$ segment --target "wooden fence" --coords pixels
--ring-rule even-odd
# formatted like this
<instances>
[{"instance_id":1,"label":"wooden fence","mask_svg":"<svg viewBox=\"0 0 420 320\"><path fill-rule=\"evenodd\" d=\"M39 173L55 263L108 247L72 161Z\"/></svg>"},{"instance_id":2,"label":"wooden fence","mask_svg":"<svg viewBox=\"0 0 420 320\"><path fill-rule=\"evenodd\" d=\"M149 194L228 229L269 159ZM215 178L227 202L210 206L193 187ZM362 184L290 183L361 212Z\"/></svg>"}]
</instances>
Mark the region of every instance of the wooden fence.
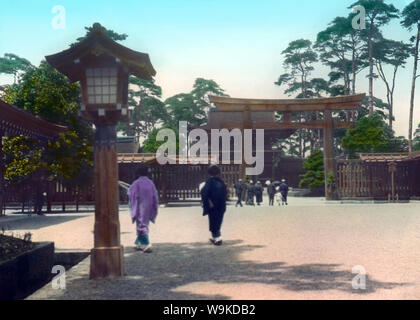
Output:
<instances>
[{"instance_id":1,"label":"wooden fence","mask_svg":"<svg viewBox=\"0 0 420 320\"><path fill-rule=\"evenodd\" d=\"M406 200L420 195L419 184L418 180L419 176L420 165L419 161L387 162L364 162L357 160L352 161L339 161L337 164L337 187L340 199L353 198L370 198L380 200Z\"/></svg>"},{"instance_id":2,"label":"wooden fence","mask_svg":"<svg viewBox=\"0 0 420 320\"><path fill-rule=\"evenodd\" d=\"M59 181L48 181L38 182L30 180L23 181L25 182L5 187L5 193L6 207L20 208L22 212L28 211L32 210L34 203L35 189L41 188L42 192L46 194L44 198L44 204L46 207L48 212L51 212L53 206L60 206L62 211L66 211L66 207L70 206L74 206L77 211L80 205L84 205L93 204L94 200L94 190L93 186L89 186L82 188L65 186Z\"/></svg>"},{"instance_id":3,"label":"wooden fence","mask_svg":"<svg viewBox=\"0 0 420 320\"><path fill-rule=\"evenodd\" d=\"M33 206L35 191L38 188L42 188L42 192L46 192L45 203L48 212L51 212L53 207L59 206L61 211L67 211L69 206L75 207L77 212L80 205L90 205L94 203L95 199L94 186L89 186L82 188L66 186L59 181L32 181L28 180L19 184L8 186L5 193L6 207L21 208L22 212L31 210ZM207 169L209 165L168 165L164 166L156 165L150 166L150 176L154 182L158 191L161 204L162 203L181 201L200 201L200 192L199 188L200 184L208 179ZM240 171L240 165L220 165L222 173L222 178L228 186L229 195L233 197L233 185L239 179ZM125 163L119 165L119 180L123 181L130 184L136 179L135 172L138 164L134 163ZM128 203L127 193L125 189L119 187L119 193L120 203Z\"/></svg>"},{"instance_id":4,"label":"wooden fence","mask_svg":"<svg viewBox=\"0 0 420 320\"><path fill-rule=\"evenodd\" d=\"M385 162L341 161L337 162L337 175L336 186L340 199L356 199L365 198L381 200L407 200L414 197L420 197L420 160L410 161L394 162L395 166ZM23 212L33 206L34 192L37 188L42 188L47 195L45 204L50 213L53 206L60 206L61 211L67 211L69 206L74 206L78 211L79 205L94 204L94 187L90 186L83 188L67 187L58 181L44 181L43 183L27 181L20 184L7 187L5 194L6 206L21 207ZM193 165L168 165L164 166L156 165L151 166L151 176L159 193L160 203L182 201L198 201L200 197L199 185L208 178L207 165ZM221 165L222 177L228 187L230 197L234 196L233 184L240 178L240 165ZM136 179L135 174L136 169L139 164L133 163L120 163L119 168L119 179L130 184ZM127 203L127 197L126 190L119 188L120 198L120 203Z\"/></svg>"},{"instance_id":5,"label":"wooden fence","mask_svg":"<svg viewBox=\"0 0 420 320\"><path fill-rule=\"evenodd\" d=\"M167 165L163 166L157 165L153 165L150 170L152 178L159 193L160 201L166 203L166 202L200 200L200 192L199 188L200 184L208 179L207 169L209 165ZM232 197L234 183L239 179L240 173L240 165L219 165L222 172L222 178L228 187L229 193ZM120 167L120 180L130 184L136 179L134 173L138 164L126 164ZM124 196L121 200L124 202L128 200Z\"/></svg>"}]
</instances>

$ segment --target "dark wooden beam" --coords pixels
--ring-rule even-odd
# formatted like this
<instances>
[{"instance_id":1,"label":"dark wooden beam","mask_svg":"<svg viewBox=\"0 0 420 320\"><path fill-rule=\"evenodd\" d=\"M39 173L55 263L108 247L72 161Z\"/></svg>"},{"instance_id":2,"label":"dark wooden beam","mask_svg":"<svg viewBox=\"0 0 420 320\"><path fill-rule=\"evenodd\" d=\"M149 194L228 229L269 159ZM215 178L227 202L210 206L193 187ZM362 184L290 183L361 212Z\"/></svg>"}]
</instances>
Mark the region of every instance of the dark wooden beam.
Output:
<instances>
[{"instance_id":1,"label":"dark wooden beam","mask_svg":"<svg viewBox=\"0 0 420 320\"><path fill-rule=\"evenodd\" d=\"M299 105L290 104L288 105L269 105L265 104L255 105L248 105L250 111L269 111L276 112L274 111L287 112L300 112L319 111L323 111L328 109L333 111L352 110L357 110L361 107L359 102L353 102L351 103L347 103L330 105L326 104L322 105L317 104ZM243 107L239 105L228 104L219 103L217 106L218 110L224 112L229 112L242 111Z\"/></svg>"},{"instance_id":2,"label":"dark wooden beam","mask_svg":"<svg viewBox=\"0 0 420 320\"><path fill-rule=\"evenodd\" d=\"M116 126L97 126L95 134L94 147L94 170L95 192L95 213L94 236L94 247L91 252L90 278L93 279L103 278L109 276L124 276L124 269L123 248L120 241L120 226L118 212L119 195L118 184L118 171L116 145Z\"/></svg>"},{"instance_id":3,"label":"dark wooden beam","mask_svg":"<svg viewBox=\"0 0 420 320\"><path fill-rule=\"evenodd\" d=\"M255 129L276 130L299 129L323 129L325 125L324 121L320 120L320 121L295 122L252 122L251 125L243 126L242 122L233 122L222 124L220 129L227 129L229 130L245 128L246 129ZM350 122L338 121L333 121L333 129L344 128L351 128L355 125Z\"/></svg>"},{"instance_id":4,"label":"dark wooden beam","mask_svg":"<svg viewBox=\"0 0 420 320\"><path fill-rule=\"evenodd\" d=\"M282 99L278 100L258 99L241 99L210 96L210 101L215 104L219 111L243 111L245 108L251 111L272 111L293 112L316 111L333 110L331 111L350 110L357 110L366 94L358 94L360 95L344 96L327 98L307 99Z\"/></svg>"},{"instance_id":5,"label":"dark wooden beam","mask_svg":"<svg viewBox=\"0 0 420 320\"><path fill-rule=\"evenodd\" d=\"M333 135L334 123L332 119L331 111L327 110L324 114L325 127L323 131L324 143L324 166L325 188L325 194L327 200L336 200L336 191L333 186L328 186L328 179L330 174L332 174L335 182L336 180L336 170L334 149L333 140Z\"/></svg>"}]
</instances>

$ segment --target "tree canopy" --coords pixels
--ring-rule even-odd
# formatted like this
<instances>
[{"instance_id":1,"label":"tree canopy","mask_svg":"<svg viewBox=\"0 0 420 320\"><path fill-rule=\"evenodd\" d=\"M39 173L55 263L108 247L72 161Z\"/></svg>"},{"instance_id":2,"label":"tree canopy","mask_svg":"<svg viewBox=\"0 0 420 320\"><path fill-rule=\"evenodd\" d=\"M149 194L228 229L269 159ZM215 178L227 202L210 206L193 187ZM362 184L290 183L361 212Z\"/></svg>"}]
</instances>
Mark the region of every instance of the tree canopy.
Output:
<instances>
[{"instance_id":1,"label":"tree canopy","mask_svg":"<svg viewBox=\"0 0 420 320\"><path fill-rule=\"evenodd\" d=\"M11 53L7 53L3 55L5 56L4 57L0 57L0 74L6 74L13 75L14 77L14 83L16 83L19 79L19 75L35 67L28 61L28 60Z\"/></svg>"},{"instance_id":2,"label":"tree canopy","mask_svg":"<svg viewBox=\"0 0 420 320\"><path fill-rule=\"evenodd\" d=\"M374 42L380 40L381 36L379 28L387 24L393 19L399 17L399 10L394 5L385 3L385 0L359 0L351 5L349 8L353 8L357 6L361 6L365 9L367 30L367 36L366 40L369 66L369 72L368 76L369 80L369 115L373 115L374 109L374 104L373 99L374 95L373 88L373 84L375 76L374 71L374 63L373 50Z\"/></svg>"},{"instance_id":3,"label":"tree canopy","mask_svg":"<svg viewBox=\"0 0 420 320\"><path fill-rule=\"evenodd\" d=\"M162 101L162 88L151 81L144 80L136 77L130 77L130 84L128 102L130 112L128 121L118 123L118 129L128 136L147 137L155 127L166 122L168 118L168 114L165 105Z\"/></svg>"},{"instance_id":4,"label":"tree canopy","mask_svg":"<svg viewBox=\"0 0 420 320\"><path fill-rule=\"evenodd\" d=\"M305 172L301 177L299 184L300 187L308 187L313 191L322 188L324 185L325 178L324 175L324 165L323 152L319 150L315 150L303 163L303 168Z\"/></svg>"},{"instance_id":5,"label":"tree canopy","mask_svg":"<svg viewBox=\"0 0 420 320\"><path fill-rule=\"evenodd\" d=\"M126 34L121 34L114 31L110 29L106 29L105 27L101 26L104 30L106 35L110 38L115 41L120 41L127 40L125 39L129 36ZM85 27L86 32L85 36L77 38L75 43L73 43L70 45L71 47L82 41L87 37L94 31L94 27L92 26L90 27Z\"/></svg>"},{"instance_id":6,"label":"tree canopy","mask_svg":"<svg viewBox=\"0 0 420 320\"><path fill-rule=\"evenodd\" d=\"M11 180L16 173L13 168L21 167L20 174L29 175L41 168L45 169L51 176L58 178L69 184L73 183L82 184L90 182L92 165L92 147L93 131L92 126L78 116L78 104L80 93L79 84L71 84L66 77L58 72L43 60L39 67L30 69L23 75L17 84L6 87L4 99L5 101L25 110L48 121L67 126L69 130L59 136L57 141L51 142L44 146L35 141L22 137L9 137L3 149L7 156L16 155L7 165L5 178Z\"/></svg>"},{"instance_id":7,"label":"tree canopy","mask_svg":"<svg viewBox=\"0 0 420 320\"><path fill-rule=\"evenodd\" d=\"M173 127L178 127L179 121L186 121L193 127L201 126L207 122L207 113L212 107L209 99L209 95L226 96L223 89L213 80L210 80L201 78L197 78L194 83L192 91L189 93L180 93L165 100L165 105L169 116L164 124Z\"/></svg>"},{"instance_id":8,"label":"tree canopy","mask_svg":"<svg viewBox=\"0 0 420 320\"><path fill-rule=\"evenodd\" d=\"M290 94L300 91L300 98L308 98L308 90L310 86L308 82L308 78L314 69L313 64L318 61L318 56L312 48L312 41L305 39L299 39L289 43L288 47L282 52L284 59L283 65L287 73L281 75L275 84L279 86L285 85L289 86L285 93Z\"/></svg>"},{"instance_id":9,"label":"tree canopy","mask_svg":"<svg viewBox=\"0 0 420 320\"><path fill-rule=\"evenodd\" d=\"M356 124L355 128L348 130L345 137L342 140L342 145L349 153L350 157L355 157L356 153L401 152L407 151L407 141L402 137L395 137L394 133L388 125L378 113L375 113L371 116L366 116L360 119Z\"/></svg>"},{"instance_id":10,"label":"tree canopy","mask_svg":"<svg viewBox=\"0 0 420 320\"><path fill-rule=\"evenodd\" d=\"M408 134L409 146L409 151L412 151L413 147L413 125L414 109L416 88L416 84L417 80L420 76L417 72L418 72L419 53L420 39L420 0L414 0L409 4L405 7L402 13L402 18L401 25L411 31L416 28L416 35L411 37L410 40L412 42L413 46L412 56L414 61L413 66L413 72L411 88L410 106L409 123L409 130Z\"/></svg>"}]
</instances>

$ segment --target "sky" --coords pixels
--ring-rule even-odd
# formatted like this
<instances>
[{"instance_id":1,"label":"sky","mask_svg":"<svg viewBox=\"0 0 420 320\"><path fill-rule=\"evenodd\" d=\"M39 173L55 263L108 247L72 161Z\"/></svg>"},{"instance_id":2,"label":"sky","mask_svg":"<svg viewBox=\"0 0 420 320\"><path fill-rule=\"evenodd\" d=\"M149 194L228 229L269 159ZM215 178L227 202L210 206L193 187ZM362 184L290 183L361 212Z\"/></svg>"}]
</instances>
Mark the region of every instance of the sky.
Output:
<instances>
[{"instance_id":1,"label":"sky","mask_svg":"<svg viewBox=\"0 0 420 320\"><path fill-rule=\"evenodd\" d=\"M195 79L199 77L214 80L232 97L247 98L265 98L269 99L288 98L284 93L284 89L273 84L284 71L281 53L291 41L302 38L315 41L318 32L323 31L336 16L347 16L351 10L347 8L356 0L253 0L119 0L0 0L0 57L7 53L14 53L29 60L36 66L45 56L64 50L79 37L85 34L84 27L97 22L114 31L128 34L128 38L122 44L134 50L148 53L157 72L156 83L162 87L164 98L180 93L191 91ZM398 135L408 136L408 121L413 57L398 76L395 100L395 130ZM413 33L403 29L396 20L383 29L386 37L407 42ZM357 91L361 93L369 92L365 72L359 75ZM386 92L381 80L376 80L375 95L386 101ZM416 94L415 125L420 123L420 82ZM312 76L328 78L329 69L318 65ZM402 10L411 0L387 1ZM58 6L65 9L65 26L59 12L52 9ZM0 75L0 84L10 82L12 78Z\"/></svg>"}]
</instances>

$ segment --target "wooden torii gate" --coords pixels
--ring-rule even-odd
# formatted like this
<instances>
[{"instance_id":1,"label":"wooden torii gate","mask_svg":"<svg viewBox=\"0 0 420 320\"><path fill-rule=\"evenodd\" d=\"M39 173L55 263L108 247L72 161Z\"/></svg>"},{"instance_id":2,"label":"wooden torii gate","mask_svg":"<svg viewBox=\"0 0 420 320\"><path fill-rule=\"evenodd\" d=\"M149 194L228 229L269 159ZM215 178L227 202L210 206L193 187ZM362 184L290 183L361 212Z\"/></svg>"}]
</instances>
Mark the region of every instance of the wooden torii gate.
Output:
<instances>
[{"instance_id":1,"label":"wooden torii gate","mask_svg":"<svg viewBox=\"0 0 420 320\"><path fill-rule=\"evenodd\" d=\"M345 121L339 121L333 120L332 112L345 111L353 111L359 109L365 94L359 94L357 95L332 97L333 98L297 99L282 99L278 100L256 99L240 99L214 96L210 96L210 100L216 107L218 112L242 113L242 115L234 118L227 116L226 120L218 124L221 127L229 130L238 129L244 130L249 129L284 130L311 129L323 129L324 151L324 164L325 182L329 174L336 176L335 159L333 143L333 130L337 128L350 128L354 125L352 119ZM301 122L292 122L292 114L295 112L323 112L323 120L317 120ZM253 120L251 114L257 112L277 112L282 113L282 122L273 121ZM331 200L335 198L335 192L329 188L326 183L325 189L327 199ZM245 176L245 164L242 164L242 175Z\"/></svg>"}]
</instances>

